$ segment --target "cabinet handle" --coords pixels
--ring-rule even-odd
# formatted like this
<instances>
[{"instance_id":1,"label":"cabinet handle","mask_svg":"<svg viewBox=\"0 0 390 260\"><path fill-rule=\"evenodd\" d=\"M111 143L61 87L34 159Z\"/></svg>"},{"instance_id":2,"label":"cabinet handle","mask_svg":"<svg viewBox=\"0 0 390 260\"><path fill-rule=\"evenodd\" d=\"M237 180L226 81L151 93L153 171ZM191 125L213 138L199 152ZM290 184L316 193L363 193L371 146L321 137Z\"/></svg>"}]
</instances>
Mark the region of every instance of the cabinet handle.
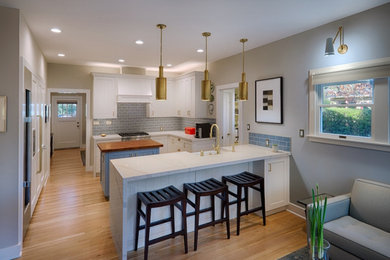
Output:
<instances>
[{"instance_id":1,"label":"cabinet handle","mask_svg":"<svg viewBox=\"0 0 390 260\"><path fill-rule=\"evenodd\" d=\"M268 163L268 172L271 172L272 170L272 164L270 163Z\"/></svg>"}]
</instances>

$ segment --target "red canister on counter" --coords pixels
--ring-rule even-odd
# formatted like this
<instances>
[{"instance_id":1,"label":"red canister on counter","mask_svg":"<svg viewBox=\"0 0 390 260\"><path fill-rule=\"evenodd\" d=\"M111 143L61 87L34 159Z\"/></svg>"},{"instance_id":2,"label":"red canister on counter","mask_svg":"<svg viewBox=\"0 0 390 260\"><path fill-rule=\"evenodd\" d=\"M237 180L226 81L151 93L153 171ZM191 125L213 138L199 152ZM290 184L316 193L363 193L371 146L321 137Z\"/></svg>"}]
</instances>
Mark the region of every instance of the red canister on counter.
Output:
<instances>
[{"instance_id":1,"label":"red canister on counter","mask_svg":"<svg viewBox=\"0 0 390 260\"><path fill-rule=\"evenodd\" d=\"M193 127L185 127L185 134L194 135L195 135L195 128Z\"/></svg>"}]
</instances>

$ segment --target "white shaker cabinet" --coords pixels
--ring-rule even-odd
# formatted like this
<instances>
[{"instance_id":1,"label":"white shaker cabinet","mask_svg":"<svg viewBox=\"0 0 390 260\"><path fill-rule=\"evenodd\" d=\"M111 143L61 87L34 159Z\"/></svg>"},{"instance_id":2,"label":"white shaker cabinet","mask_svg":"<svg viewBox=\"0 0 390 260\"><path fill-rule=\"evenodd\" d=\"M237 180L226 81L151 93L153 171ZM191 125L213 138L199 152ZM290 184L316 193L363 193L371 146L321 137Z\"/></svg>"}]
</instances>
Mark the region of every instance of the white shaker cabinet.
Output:
<instances>
[{"instance_id":1,"label":"white shaker cabinet","mask_svg":"<svg viewBox=\"0 0 390 260\"><path fill-rule=\"evenodd\" d=\"M153 86L152 90L153 96L150 103L147 107L147 115L150 117L172 117L176 116L176 109L177 105L176 102L175 81L173 80L168 79L167 82L167 100L156 100L155 97L155 81L153 81ZM161 149L160 152L161 154Z\"/></svg>"},{"instance_id":2,"label":"white shaker cabinet","mask_svg":"<svg viewBox=\"0 0 390 260\"><path fill-rule=\"evenodd\" d=\"M160 147L160 153L167 153L168 151L168 137L167 135L164 135L160 136L152 136L151 139L164 145L162 146L164 147Z\"/></svg>"},{"instance_id":3,"label":"white shaker cabinet","mask_svg":"<svg viewBox=\"0 0 390 260\"><path fill-rule=\"evenodd\" d=\"M271 159L265 160L265 166L264 164L265 172L265 193L266 209L267 211L282 207L288 205L289 201L289 157L283 157L281 158Z\"/></svg>"},{"instance_id":4,"label":"white shaker cabinet","mask_svg":"<svg viewBox=\"0 0 390 260\"><path fill-rule=\"evenodd\" d=\"M117 82L115 78L102 77L94 76L93 81L93 119L100 119L117 118Z\"/></svg>"}]
</instances>

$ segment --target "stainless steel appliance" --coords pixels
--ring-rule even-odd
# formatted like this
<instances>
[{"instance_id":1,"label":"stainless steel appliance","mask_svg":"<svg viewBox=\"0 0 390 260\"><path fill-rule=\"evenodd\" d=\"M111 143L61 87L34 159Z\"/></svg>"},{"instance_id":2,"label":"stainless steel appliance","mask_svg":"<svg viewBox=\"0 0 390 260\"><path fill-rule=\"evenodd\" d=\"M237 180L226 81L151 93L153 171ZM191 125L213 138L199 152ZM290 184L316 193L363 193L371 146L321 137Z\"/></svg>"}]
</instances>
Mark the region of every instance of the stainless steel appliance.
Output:
<instances>
[{"instance_id":1,"label":"stainless steel appliance","mask_svg":"<svg viewBox=\"0 0 390 260\"><path fill-rule=\"evenodd\" d=\"M121 137L121 141L138 140L145 139L149 139L151 138L149 134L145 132L130 132L128 133L119 133L119 134Z\"/></svg>"},{"instance_id":2,"label":"stainless steel appliance","mask_svg":"<svg viewBox=\"0 0 390 260\"><path fill-rule=\"evenodd\" d=\"M209 138L210 136L210 132L211 124L209 123L196 123L196 132L195 137L198 138Z\"/></svg>"}]
</instances>

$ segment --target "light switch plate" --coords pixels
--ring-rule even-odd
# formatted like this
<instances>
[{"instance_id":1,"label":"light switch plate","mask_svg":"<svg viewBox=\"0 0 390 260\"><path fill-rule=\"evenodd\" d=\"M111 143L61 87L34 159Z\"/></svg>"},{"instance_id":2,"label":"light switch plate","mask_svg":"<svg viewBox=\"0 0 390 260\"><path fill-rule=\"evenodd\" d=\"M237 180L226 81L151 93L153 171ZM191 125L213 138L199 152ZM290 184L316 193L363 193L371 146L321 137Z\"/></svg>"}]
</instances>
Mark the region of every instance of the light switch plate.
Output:
<instances>
[{"instance_id":1,"label":"light switch plate","mask_svg":"<svg viewBox=\"0 0 390 260\"><path fill-rule=\"evenodd\" d=\"M106 122L106 125L111 125L112 123L112 121L110 120L106 120L105 124Z\"/></svg>"},{"instance_id":2,"label":"light switch plate","mask_svg":"<svg viewBox=\"0 0 390 260\"><path fill-rule=\"evenodd\" d=\"M100 122L98 120L94 120L93 123L93 125L100 125Z\"/></svg>"},{"instance_id":3,"label":"light switch plate","mask_svg":"<svg viewBox=\"0 0 390 260\"><path fill-rule=\"evenodd\" d=\"M304 129L299 129L299 137L304 137Z\"/></svg>"}]
</instances>

